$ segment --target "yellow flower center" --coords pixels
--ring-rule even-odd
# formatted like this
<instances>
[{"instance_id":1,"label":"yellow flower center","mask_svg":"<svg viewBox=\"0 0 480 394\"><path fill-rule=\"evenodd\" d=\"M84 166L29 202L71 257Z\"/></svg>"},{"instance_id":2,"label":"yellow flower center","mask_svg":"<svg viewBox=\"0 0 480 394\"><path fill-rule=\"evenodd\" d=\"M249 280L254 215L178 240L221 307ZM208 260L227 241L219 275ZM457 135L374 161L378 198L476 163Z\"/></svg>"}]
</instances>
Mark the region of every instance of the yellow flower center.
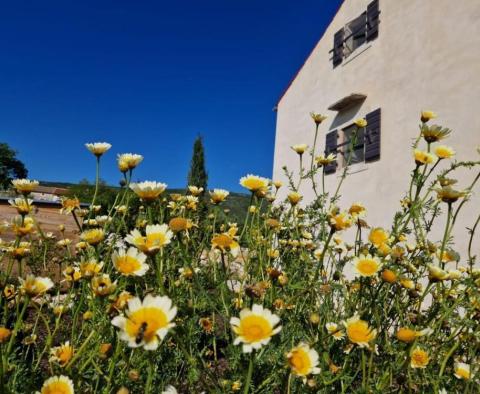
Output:
<instances>
[{"instance_id":1,"label":"yellow flower center","mask_svg":"<svg viewBox=\"0 0 480 394\"><path fill-rule=\"evenodd\" d=\"M347 334L350 340L355 343L365 343L369 342L372 338L372 334L371 330L368 325L365 321L360 320L356 322L349 324L347 328Z\"/></svg>"},{"instance_id":2,"label":"yellow flower center","mask_svg":"<svg viewBox=\"0 0 480 394\"><path fill-rule=\"evenodd\" d=\"M470 378L470 374L469 370L460 367L455 370L456 375L457 375L463 379L468 380Z\"/></svg>"},{"instance_id":3,"label":"yellow flower center","mask_svg":"<svg viewBox=\"0 0 480 394\"><path fill-rule=\"evenodd\" d=\"M370 259L366 258L364 259L360 259L357 264L357 269L361 275L366 276L371 276L375 274L378 270L378 264L374 259Z\"/></svg>"},{"instance_id":4,"label":"yellow flower center","mask_svg":"<svg viewBox=\"0 0 480 394\"><path fill-rule=\"evenodd\" d=\"M289 364L296 374L302 376L306 375L310 372L311 366L311 362L310 358L308 354L305 350L301 349L297 349L292 351L288 359Z\"/></svg>"},{"instance_id":5,"label":"yellow flower center","mask_svg":"<svg viewBox=\"0 0 480 394\"><path fill-rule=\"evenodd\" d=\"M55 381L42 388L41 393L42 394L70 394L72 393L71 389L68 384L62 381Z\"/></svg>"},{"instance_id":6,"label":"yellow flower center","mask_svg":"<svg viewBox=\"0 0 480 394\"><path fill-rule=\"evenodd\" d=\"M413 342L417 336L416 331L406 328L400 328L397 332L396 336L398 340L408 343Z\"/></svg>"},{"instance_id":7,"label":"yellow flower center","mask_svg":"<svg viewBox=\"0 0 480 394\"><path fill-rule=\"evenodd\" d=\"M425 366L429 363L429 358L428 354L424 351L420 349L416 349L412 354L412 361L415 366Z\"/></svg>"},{"instance_id":8,"label":"yellow flower center","mask_svg":"<svg viewBox=\"0 0 480 394\"><path fill-rule=\"evenodd\" d=\"M70 346L63 346L58 350L57 355L57 356L59 360L62 365L66 365L69 362L73 355L73 348Z\"/></svg>"},{"instance_id":9,"label":"yellow flower center","mask_svg":"<svg viewBox=\"0 0 480 394\"><path fill-rule=\"evenodd\" d=\"M146 240L145 245L146 243L147 248L158 247L162 247L165 243L166 239L164 233L151 233L146 236Z\"/></svg>"},{"instance_id":10,"label":"yellow flower center","mask_svg":"<svg viewBox=\"0 0 480 394\"><path fill-rule=\"evenodd\" d=\"M220 235L216 235L212 240L212 244L215 246L217 246L223 249L231 246L233 242L232 238L226 234L218 234Z\"/></svg>"},{"instance_id":11,"label":"yellow flower center","mask_svg":"<svg viewBox=\"0 0 480 394\"><path fill-rule=\"evenodd\" d=\"M267 186L263 180L255 178L248 178L243 182L243 186L252 191L256 191L264 188Z\"/></svg>"},{"instance_id":12,"label":"yellow flower center","mask_svg":"<svg viewBox=\"0 0 480 394\"><path fill-rule=\"evenodd\" d=\"M137 194L141 199L148 200L153 200L157 198L161 193L163 191L159 190L139 190L137 193Z\"/></svg>"},{"instance_id":13,"label":"yellow flower center","mask_svg":"<svg viewBox=\"0 0 480 394\"><path fill-rule=\"evenodd\" d=\"M262 316L251 315L241 319L239 330L239 334L244 337L245 341L249 343L257 342L270 337L272 334L272 328L270 322Z\"/></svg>"},{"instance_id":14,"label":"yellow flower center","mask_svg":"<svg viewBox=\"0 0 480 394\"><path fill-rule=\"evenodd\" d=\"M116 264L118 271L119 271L124 274L129 274L133 273L137 271L141 268L141 265L139 261L135 258L127 255L128 256L121 256L117 258Z\"/></svg>"},{"instance_id":15,"label":"yellow flower center","mask_svg":"<svg viewBox=\"0 0 480 394\"><path fill-rule=\"evenodd\" d=\"M147 343L154 339L158 330L167 326L168 324L168 320L166 315L163 310L152 307L145 307L136 311L129 316L126 323L125 330L130 336L135 337L141 341L142 339Z\"/></svg>"}]
</instances>

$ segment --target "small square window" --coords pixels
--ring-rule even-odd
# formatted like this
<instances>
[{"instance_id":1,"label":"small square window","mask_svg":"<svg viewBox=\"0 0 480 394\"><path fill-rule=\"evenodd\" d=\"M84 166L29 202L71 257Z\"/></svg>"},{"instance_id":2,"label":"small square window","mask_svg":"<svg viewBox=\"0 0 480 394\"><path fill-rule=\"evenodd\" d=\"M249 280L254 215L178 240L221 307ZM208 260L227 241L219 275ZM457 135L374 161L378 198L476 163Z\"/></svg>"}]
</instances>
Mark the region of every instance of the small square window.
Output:
<instances>
[{"instance_id":1,"label":"small square window","mask_svg":"<svg viewBox=\"0 0 480 394\"><path fill-rule=\"evenodd\" d=\"M357 129L356 125L351 125L341 130L343 131L342 142L342 146L343 166L345 167L349 161L350 165L364 162L365 158L364 140L364 136L365 128ZM353 142L355 145L351 146Z\"/></svg>"},{"instance_id":2,"label":"small square window","mask_svg":"<svg viewBox=\"0 0 480 394\"><path fill-rule=\"evenodd\" d=\"M350 22L345 26L344 56L347 57L354 52L356 48L360 47L362 45L366 42L366 13L363 13L358 17Z\"/></svg>"}]
</instances>

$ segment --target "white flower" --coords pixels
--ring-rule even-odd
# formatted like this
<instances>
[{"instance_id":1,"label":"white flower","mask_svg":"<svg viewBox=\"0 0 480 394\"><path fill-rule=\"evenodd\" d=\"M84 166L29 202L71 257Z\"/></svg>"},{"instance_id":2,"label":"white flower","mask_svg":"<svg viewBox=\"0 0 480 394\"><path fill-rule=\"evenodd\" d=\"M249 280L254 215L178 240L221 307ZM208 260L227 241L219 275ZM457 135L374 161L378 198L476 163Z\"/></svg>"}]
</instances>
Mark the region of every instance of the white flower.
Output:
<instances>
[{"instance_id":1,"label":"white flower","mask_svg":"<svg viewBox=\"0 0 480 394\"><path fill-rule=\"evenodd\" d=\"M104 142L98 142L94 143L86 143L85 145L88 150L96 156L99 157L102 155L111 148L111 144Z\"/></svg>"}]
</instances>

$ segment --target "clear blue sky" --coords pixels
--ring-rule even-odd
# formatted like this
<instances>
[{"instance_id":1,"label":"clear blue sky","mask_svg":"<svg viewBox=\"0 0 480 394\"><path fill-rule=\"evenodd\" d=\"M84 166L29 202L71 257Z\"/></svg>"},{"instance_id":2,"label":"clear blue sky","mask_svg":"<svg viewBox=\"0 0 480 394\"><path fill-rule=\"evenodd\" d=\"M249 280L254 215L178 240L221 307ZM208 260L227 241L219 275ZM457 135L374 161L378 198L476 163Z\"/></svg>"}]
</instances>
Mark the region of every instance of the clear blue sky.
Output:
<instances>
[{"instance_id":1,"label":"clear blue sky","mask_svg":"<svg viewBox=\"0 0 480 394\"><path fill-rule=\"evenodd\" d=\"M146 157L134 176L139 180L165 181L171 187L185 187L193 141L200 132L205 140L209 186L240 190L238 179L247 172L271 177L275 127L275 114L272 110L282 92L319 38L338 7L340 0L270 0L138 1L64 0L30 1L2 1L0 16L0 141L9 142L29 168L30 177L42 180L76 182L83 178L94 179L94 158L84 147L85 142L106 141L114 145L104 158L102 178L115 185L120 177L115 164L116 154L126 152L140 153Z\"/></svg>"}]
</instances>

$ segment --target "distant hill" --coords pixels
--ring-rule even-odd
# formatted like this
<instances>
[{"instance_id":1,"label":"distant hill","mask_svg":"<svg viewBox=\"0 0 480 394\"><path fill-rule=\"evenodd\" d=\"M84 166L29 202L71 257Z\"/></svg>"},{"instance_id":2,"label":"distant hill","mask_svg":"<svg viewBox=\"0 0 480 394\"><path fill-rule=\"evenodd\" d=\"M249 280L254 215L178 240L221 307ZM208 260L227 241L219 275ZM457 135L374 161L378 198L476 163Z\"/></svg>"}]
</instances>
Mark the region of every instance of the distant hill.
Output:
<instances>
[{"instance_id":1,"label":"distant hill","mask_svg":"<svg viewBox=\"0 0 480 394\"><path fill-rule=\"evenodd\" d=\"M229 216L239 224L243 224L250 200L250 195L244 193L230 192L230 194L225 202L220 206L224 209L229 209L230 211ZM74 195L82 202L89 203L93 195L95 185L94 185L84 180L78 183L42 181L39 182L43 186L65 188L69 190L69 194ZM113 200L111 198L119 189L120 187L108 185L102 182L100 185L98 196L97 197L100 204L111 204ZM166 193L169 194L177 193L181 194L185 194L185 189L180 189L167 189Z\"/></svg>"}]
</instances>

